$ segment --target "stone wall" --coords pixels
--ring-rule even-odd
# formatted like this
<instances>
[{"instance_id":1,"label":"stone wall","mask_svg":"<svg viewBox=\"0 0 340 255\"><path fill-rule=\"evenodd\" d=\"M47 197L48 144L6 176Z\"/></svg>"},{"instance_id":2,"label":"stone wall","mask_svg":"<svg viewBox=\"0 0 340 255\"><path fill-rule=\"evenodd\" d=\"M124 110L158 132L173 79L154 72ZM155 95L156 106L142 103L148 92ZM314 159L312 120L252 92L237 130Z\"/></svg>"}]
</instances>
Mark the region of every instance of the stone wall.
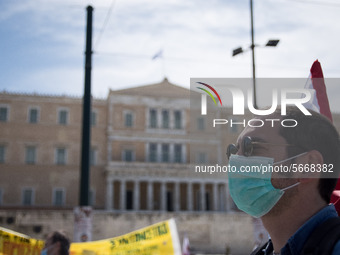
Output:
<instances>
[{"instance_id":1,"label":"stone wall","mask_svg":"<svg viewBox=\"0 0 340 255\"><path fill-rule=\"evenodd\" d=\"M252 219L248 216L242 213L157 213L153 212L135 213L118 213L103 211L94 211L93 216L93 239L98 240L115 237L158 222L172 218L175 218L181 242L185 233L188 235L191 247L198 253L209 254L213 253L224 254L228 245L232 254L249 254L253 246L253 232ZM72 239L73 233L73 212L70 210L0 210L0 225L4 227L30 236L34 238L43 239L51 230L61 229L65 230Z\"/></svg>"}]
</instances>

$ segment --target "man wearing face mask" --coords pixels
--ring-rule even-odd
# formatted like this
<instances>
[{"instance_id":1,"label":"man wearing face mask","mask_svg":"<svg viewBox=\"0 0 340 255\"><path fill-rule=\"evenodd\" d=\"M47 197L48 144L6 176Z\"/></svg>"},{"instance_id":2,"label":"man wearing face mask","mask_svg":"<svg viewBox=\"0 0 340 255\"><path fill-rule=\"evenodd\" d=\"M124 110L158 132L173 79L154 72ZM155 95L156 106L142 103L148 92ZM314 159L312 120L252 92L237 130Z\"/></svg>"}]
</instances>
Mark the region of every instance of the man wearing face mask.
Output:
<instances>
[{"instance_id":1,"label":"man wearing face mask","mask_svg":"<svg viewBox=\"0 0 340 255\"><path fill-rule=\"evenodd\" d=\"M47 236L47 237L44 248L41 253L41 255L69 255L70 241L66 235L60 231L55 231L51 233Z\"/></svg>"},{"instance_id":2,"label":"man wearing face mask","mask_svg":"<svg viewBox=\"0 0 340 255\"><path fill-rule=\"evenodd\" d=\"M269 116L262 116L255 119L280 119L280 121L272 122L264 121L263 127L246 127L238 138L236 145L229 145L227 151L230 172L228 177L230 194L238 208L252 216L261 219L270 236L270 241L252 253L259 255L273 255L326 254L333 255L340 254L340 222L336 211L333 205L329 204L331 194L335 187L339 173L340 165L340 137L334 126L326 117L311 111L312 116L305 115L296 107L287 107L287 114L282 116L279 110ZM294 127L285 127L279 124L285 119L293 119L299 124Z\"/></svg>"}]
</instances>

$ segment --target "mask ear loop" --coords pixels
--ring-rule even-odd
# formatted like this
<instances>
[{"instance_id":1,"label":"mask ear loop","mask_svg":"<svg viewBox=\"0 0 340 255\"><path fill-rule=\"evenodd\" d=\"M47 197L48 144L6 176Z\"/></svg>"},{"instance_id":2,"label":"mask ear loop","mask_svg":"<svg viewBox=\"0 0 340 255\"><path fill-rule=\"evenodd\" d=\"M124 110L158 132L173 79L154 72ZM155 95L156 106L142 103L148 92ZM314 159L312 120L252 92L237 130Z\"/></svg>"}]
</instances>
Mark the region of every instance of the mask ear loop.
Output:
<instances>
[{"instance_id":1,"label":"mask ear loop","mask_svg":"<svg viewBox=\"0 0 340 255\"><path fill-rule=\"evenodd\" d=\"M286 162L286 161L291 160L295 158L299 157L308 153L309 152L304 152L302 153L301 153L292 157L286 159L276 162L273 163L273 165L274 165Z\"/></svg>"},{"instance_id":2,"label":"mask ear loop","mask_svg":"<svg viewBox=\"0 0 340 255\"><path fill-rule=\"evenodd\" d=\"M285 188L281 189L281 191L285 191L286 190L294 187L300 184L300 182L298 182L296 183L291 185Z\"/></svg>"},{"instance_id":3,"label":"mask ear loop","mask_svg":"<svg viewBox=\"0 0 340 255\"><path fill-rule=\"evenodd\" d=\"M273 165L279 164L295 158L299 157L308 153L309 152L305 152L301 153L292 157L291 157L287 159L282 160L278 162L275 162ZM298 182L296 183L291 185L285 188L281 189L283 191L287 190L296 186L300 184L300 182Z\"/></svg>"}]
</instances>

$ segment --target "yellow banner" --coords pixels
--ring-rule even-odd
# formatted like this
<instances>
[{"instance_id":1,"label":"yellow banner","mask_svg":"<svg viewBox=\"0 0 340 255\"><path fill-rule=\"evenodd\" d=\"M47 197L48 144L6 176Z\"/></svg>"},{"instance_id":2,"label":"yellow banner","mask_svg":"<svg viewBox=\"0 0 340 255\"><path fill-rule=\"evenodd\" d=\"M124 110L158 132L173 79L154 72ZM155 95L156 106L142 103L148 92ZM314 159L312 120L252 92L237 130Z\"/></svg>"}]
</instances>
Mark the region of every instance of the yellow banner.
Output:
<instances>
[{"instance_id":1,"label":"yellow banner","mask_svg":"<svg viewBox=\"0 0 340 255\"><path fill-rule=\"evenodd\" d=\"M97 241L82 243L72 243L70 249L70 255L154 255L158 254L175 255L181 255L180 245L176 225L174 219L170 219L170 220L158 223L136 231L118 237Z\"/></svg>"},{"instance_id":2,"label":"yellow banner","mask_svg":"<svg viewBox=\"0 0 340 255\"><path fill-rule=\"evenodd\" d=\"M0 255L40 255L41 251L42 250L44 245L44 241L30 238L30 237L10 230L0 227Z\"/></svg>"}]
</instances>

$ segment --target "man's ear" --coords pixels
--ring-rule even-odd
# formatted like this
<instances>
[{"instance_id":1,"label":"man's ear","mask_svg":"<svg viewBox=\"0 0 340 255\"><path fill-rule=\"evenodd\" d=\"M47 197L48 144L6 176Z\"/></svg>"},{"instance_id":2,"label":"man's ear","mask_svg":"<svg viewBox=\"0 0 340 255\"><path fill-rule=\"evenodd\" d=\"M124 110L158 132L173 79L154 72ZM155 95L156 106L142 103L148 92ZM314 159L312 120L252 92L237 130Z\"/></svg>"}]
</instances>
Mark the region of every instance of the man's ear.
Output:
<instances>
[{"instance_id":1,"label":"man's ear","mask_svg":"<svg viewBox=\"0 0 340 255\"><path fill-rule=\"evenodd\" d=\"M299 166L303 167L303 171L298 173L298 178L301 183L308 182L312 180L310 179L320 178L321 172L322 171L316 171L321 167L322 169L323 161L324 163L323 157L319 151L315 150L311 150L306 154L301 157L301 159L296 161L296 162Z\"/></svg>"},{"instance_id":2,"label":"man's ear","mask_svg":"<svg viewBox=\"0 0 340 255\"><path fill-rule=\"evenodd\" d=\"M319 163L320 164L322 165L324 162L323 157L320 152L316 150L311 150L313 151L309 151L306 156L308 156L308 162L311 166L313 163L316 167Z\"/></svg>"}]
</instances>

